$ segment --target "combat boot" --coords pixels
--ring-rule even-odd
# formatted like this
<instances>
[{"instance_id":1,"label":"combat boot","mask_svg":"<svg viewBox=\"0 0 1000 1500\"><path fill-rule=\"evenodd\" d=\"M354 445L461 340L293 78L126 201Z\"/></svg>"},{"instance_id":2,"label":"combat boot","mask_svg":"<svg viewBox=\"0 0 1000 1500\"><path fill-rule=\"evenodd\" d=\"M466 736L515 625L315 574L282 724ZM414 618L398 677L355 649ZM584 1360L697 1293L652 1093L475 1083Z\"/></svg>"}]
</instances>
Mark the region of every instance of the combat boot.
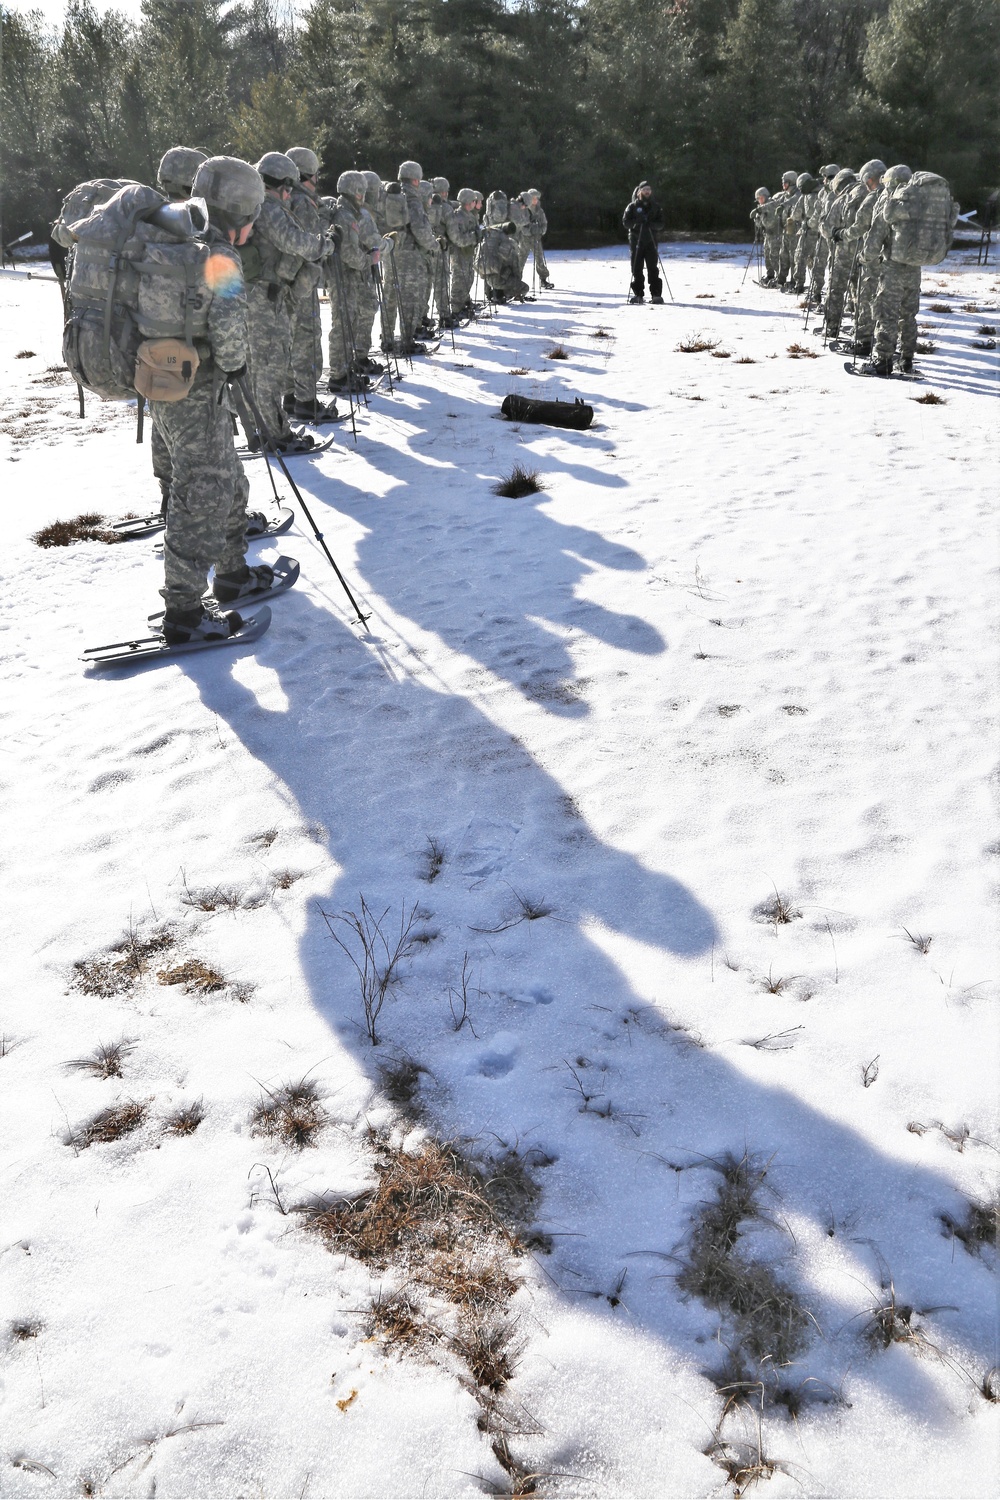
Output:
<instances>
[{"instance_id":1,"label":"combat boot","mask_svg":"<svg viewBox=\"0 0 1000 1500\"><path fill-rule=\"evenodd\" d=\"M904 374L912 374L913 370L913 359L911 355L910 357L901 357L899 363L899 369Z\"/></svg>"},{"instance_id":2,"label":"combat boot","mask_svg":"<svg viewBox=\"0 0 1000 1500\"><path fill-rule=\"evenodd\" d=\"M886 359L874 360L869 360L858 368L858 373L865 376L871 376L881 378L888 378L892 375L893 361L891 357Z\"/></svg>"},{"instance_id":3,"label":"combat boot","mask_svg":"<svg viewBox=\"0 0 1000 1500\"><path fill-rule=\"evenodd\" d=\"M633 293L628 299L630 305L640 304L644 303L644 294L637 294Z\"/></svg>"},{"instance_id":4,"label":"combat boot","mask_svg":"<svg viewBox=\"0 0 1000 1500\"><path fill-rule=\"evenodd\" d=\"M249 595L269 590L274 584L275 575L272 567L265 565L246 566L240 572L229 574L216 574L213 582L212 591L216 600L226 605L235 603Z\"/></svg>"},{"instance_id":5,"label":"combat boot","mask_svg":"<svg viewBox=\"0 0 1000 1500\"><path fill-rule=\"evenodd\" d=\"M162 633L166 645L175 646L198 641L213 641L227 639L242 629L244 619L236 612L222 613L212 601L187 611L167 610L163 616Z\"/></svg>"},{"instance_id":6,"label":"combat boot","mask_svg":"<svg viewBox=\"0 0 1000 1500\"><path fill-rule=\"evenodd\" d=\"M653 294L650 299L651 303L657 305L664 305L664 299L662 294Z\"/></svg>"}]
</instances>

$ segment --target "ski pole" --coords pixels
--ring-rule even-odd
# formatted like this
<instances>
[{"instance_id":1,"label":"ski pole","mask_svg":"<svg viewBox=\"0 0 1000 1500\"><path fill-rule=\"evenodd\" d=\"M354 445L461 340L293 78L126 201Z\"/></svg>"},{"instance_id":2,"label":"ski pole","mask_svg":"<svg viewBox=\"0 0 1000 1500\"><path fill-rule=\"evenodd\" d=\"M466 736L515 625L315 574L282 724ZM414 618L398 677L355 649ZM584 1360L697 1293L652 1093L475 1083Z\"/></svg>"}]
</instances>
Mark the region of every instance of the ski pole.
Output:
<instances>
[{"instance_id":1,"label":"ski pole","mask_svg":"<svg viewBox=\"0 0 1000 1500\"><path fill-rule=\"evenodd\" d=\"M675 300L660 257L658 241L656 241L652 234L652 230L647 227L647 231L650 235L651 240L655 247L658 265L663 281L666 286L672 302L675 302Z\"/></svg>"},{"instance_id":2,"label":"ski pole","mask_svg":"<svg viewBox=\"0 0 1000 1500\"><path fill-rule=\"evenodd\" d=\"M262 442L277 461L301 509L312 529L315 538L321 546L356 613L357 623L365 624L372 615L363 613L330 550L289 471L279 448L275 445L262 420L245 375L237 377L237 383L255 421ZM265 452L265 462L269 463L268 452Z\"/></svg>"},{"instance_id":3,"label":"ski pole","mask_svg":"<svg viewBox=\"0 0 1000 1500\"><path fill-rule=\"evenodd\" d=\"M345 321L347 316L346 299L338 249L332 257L338 304L338 321L340 325L342 343L347 375L349 409L353 436L357 444L357 434L355 418L355 406L353 393L352 354L348 347L347 329Z\"/></svg>"},{"instance_id":4,"label":"ski pole","mask_svg":"<svg viewBox=\"0 0 1000 1500\"><path fill-rule=\"evenodd\" d=\"M753 244L749 255L740 285L742 289L744 284L752 261L757 249L759 234L759 226L755 228Z\"/></svg>"}]
</instances>

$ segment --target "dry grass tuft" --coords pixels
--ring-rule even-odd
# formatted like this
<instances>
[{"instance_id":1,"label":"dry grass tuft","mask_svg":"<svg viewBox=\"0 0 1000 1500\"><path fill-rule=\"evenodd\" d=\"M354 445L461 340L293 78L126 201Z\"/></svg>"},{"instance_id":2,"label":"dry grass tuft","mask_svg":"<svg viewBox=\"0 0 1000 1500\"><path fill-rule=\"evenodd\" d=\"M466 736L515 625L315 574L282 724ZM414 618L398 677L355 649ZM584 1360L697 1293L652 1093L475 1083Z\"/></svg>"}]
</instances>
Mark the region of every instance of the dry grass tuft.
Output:
<instances>
[{"instance_id":1,"label":"dry grass tuft","mask_svg":"<svg viewBox=\"0 0 1000 1500\"><path fill-rule=\"evenodd\" d=\"M254 1109L251 1119L254 1134L278 1138L287 1145L299 1150L315 1145L316 1136L328 1118L321 1102L318 1085L312 1080L304 1078L300 1081L281 1086L272 1092L265 1089L265 1095Z\"/></svg>"},{"instance_id":2,"label":"dry grass tuft","mask_svg":"<svg viewBox=\"0 0 1000 1500\"><path fill-rule=\"evenodd\" d=\"M776 926L789 924L802 917L802 913L791 898L775 889L773 896L760 903L753 911L757 920L769 922Z\"/></svg>"},{"instance_id":3,"label":"dry grass tuft","mask_svg":"<svg viewBox=\"0 0 1000 1500\"><path fill-rule=\"evenodd\" d=\"M965 312L974 313L980 310L975 302L968 302L970 303L963 304L961 310Z\"/></svg>"},{"instance_id":4,"label":"dry grass tuft","mask_svg":"<svg viewBox=\"0 0 1000 1500\"><path fill-rule=\"evenodd\" d=\"M540 478L537 470L527 468L520 464L515 464L511 471L492 487L492 493L507 498L521 498L545 490L545 484Z\"/></svg>"},{"instance_id":5,"label":"dry grass tuft","mask_svg":"<svg viewBox=\"0 0 1000 1500\"><path fill-rule=\"evenodd\" d=\"M103 955L74 963L72 984L83 993L108 998L131 992L150 969L155 958L171 948L174 940L171 929L163 925L144 935L137 927L131 926L122 938Z\"/></svg>"},{"instance_id":6,"label":"dry grass tuft","mask_svg":"<svg viewBox=\"0 0 1000 1500\"><path fill-rule=\"evenodd\" d=\"M227 981L224 975L203 960L196 958L191 958L157 972L157 978L160 984L167 986L183 986L186 992L202 994L215 993L227 987Z\"/></svg>"},{"instance_id":7,"label":"dry grass tuft","mask_svg":"<svg viewBox=\"0 0 1000 1500\"><path fill-rule=\"evenodd\" d=\"M960 1222L945 1212L940 1215L941 1222L947 1235L960 1241L971 1255L980 1256L984 1248L989 1247L996 1251L1000 1237L1000 1197L987 1204L974 1201L968 1201L964 1220Z\"/></svg>"},{"instance_id":8,"label":"dry grass tuft","mask_svg":"<svg viewBox=\"0 0 1000 1500\"><path fill-rule=\"evenodd\" d=\"M695 336L678 342L674 351L688 353L709 352L715 350L719 344L719 339L710 340L700 336Z\"/></svg>"},{"instance_id":9,"label":"dry grass tuft","mask_svg":"<svg viewBox=\"0 0 1000 1500\"><path fill-rule=\"evenodd\" d=\"M738 1500L755 1484L763 1479L769 1479L777 1472L783 1471L780 1463L765 1456L759 1443L733 1442L717 1439L704 1452L716 1464L724 1470Z\"/></svg>"},{"instance_id":10,"label":"dry grass tuft","mask_svg":"<svg viewBox=\"0 0 1000 1500\"><path fill-rule=\"evenodd\" d=\"M105 1079L122 1078L122 1065L129 1055L134 1051L135 1043L128 1039L123 1038L113 1043L99 1043L90 1056L70 1060L64 1065L68 1070L90 1072L93 1076Z\"/></svg>"},{"instance_id":11,"label":"dry grass tuft","mask_svg":"<svg viewBox=\"0 0 1000 1500\"><path fill-rule=\"evenodd\" d=\"M979 1387L980 1392L986 1400L993 1404L1000 1404L1000 1367L993 1367L985 1373Z\"/></svg>"},{"instance_id":12,"label":"dry grass tuft","mask_svg":"<svg viewBox=\"0 0 1000 1500\"><path fill-rule=\"evenodd\" d=\"M446 852L442 844L434 836L426 836L426 843L427 847L424 853L426 863L419 877L429 883L433 883L439 876L444 866L446 858Z\"/></svg>"},{"instance_id":13,"label":"dry grass tuft","mask_svg":"<svg viewBox=\"0 0 1000 1500\"><path fill-rule=\"evenodd\" d=\"M996 336L998 331L996 325L984 324L978 327L977 332L980 337L989 337Z\"/></svg>"},{"instance_id":14,"label":"dry grass tuft","mask_svg":"<svg viewBox=\"0 0 1000 1500\"><path fill-rule=\"evenodd\" d=\"M927 405L941 405L948 404L946 398L943 398L932 392L929 392L919 397L909 398L918 404Z\"/></svg>"},{"instance_id":15,"label":"dry grass tuft","mask_svg":"<svg viewBox=\"0 0 1000 1500\"><path fill-rule=\"evenodd\" d=\"M933 941L933 936L917 933L912 933L903 926L902 930L917 952L925 956L929 951Z\"/></svg>"},{"instance_id":16,"label":"dry grass tuft","mask_svg":"<svg viewBox=\"0 0 1000 1500\"><path fill-rule=\"evenodd\" d=\"M193 1134L199 1127L205 1117L205 1110L201 1099L188 1104L180 1106L169 1115L165 1122L165 1129L169 1134L177 1136L187 1136Z\"/></svg>"},{"instance_id":17,"label":"dry grass tuft","mask_svg":"<svg viewBox=\"0 0 1000 1500\"><path fill-rule=\"evenodd\" d=\"M731 353L728 351L718 350L714 350L711 357L719 359L727 359L731 358Z\"/></svg>"},{"instance_id":18,"label":"dry grass tuft","mask_svg":"<svg viewBox=\"0 0 1000 1500\"><path fill-rule=\"evenodd\" d=\"M816 351L799 343L794 343L787 348L788 357L795 359L800 359L802 358L815 359L819 357Z\"/></svg>"},{"instance_id":19,"label":"dry grass tuft","mask_svg":"<svg viewBox=\"0 0 1000 1500\"><path fill-rule=\"evenodd\" d=\"M114 1142L131 1133L143 1124L148 1114L148 1102L130 1100L102 1110L77 1131L70 1133L66 1143L80 1151L93 1145Z\"/></svg>"},{"instance_id":20,"label":"dry grass tuft","mask_svg":"<svg viewBox=\"0 0 1000 1500\"><path fill-rule=\"evenodd\" d=\"M379 1342L397 1352L416 1354L424 1353L433 1338L433 1333L416 1302L404 1290L383 1294L381 1290L365 1315L365 1336Z\"/></svg>"},{"instance_id":21,"label":"dry grass tuft","mask_svg":"<svg viewBox=\"0 0 1000 1500\"><path fill-rule=\"evenodd\" d=\"M547 351L544 357L551 360L568 360L570 356L568 351L561 345L555 345L551 350Z\"/></svg>"},{"instance_id":22,"label":"dry grass tuft","mask_svg":"<svg viewBox=\"0 0 1000 1500\"><path fill-rule=\"evenodd\" d=\"M741 365L748 365L755 364L756 360L748 356L743 356L736 361L736 364Z\"/></svg>"},{"instance_id":23,"label":"dry grass tuft","mask_svg":"<svg viewBox=\"0 0 1000 1500\"><path fill-rule=\"evenodd\" d=\"M382 1064L378 1069L382 1091L390 1103L414 1119L419 1117L423 1109L418 1097L421 1077L427 1070L409 1055L403 1055L389 1063Z\"/></svg>"},{"instance_id":24,"label":"dry grass tuft","mask_svg":"<svg viewBox=\"0 0 1000 1500\"><path fill-rule=\"evenodd\" d=\"M181 900L182 904L204 912L211 913L222 910L234 913L241 910L257 910L266 903L266 895L259 891L249 891L240 887L219 885L191 891L186 885Z\"/></svg>"},{"instance_id":25,"label":"dry grass tuft","mask_svg":"<svg viewBox=\"0 0 1000 1500\"><path fill-rule=\"evenodd\" d=\"M931 340L918 340L915 345L915 352L924 355L934 355L937 351L937 347Z\"/></svg>"},{"instance_id":26,"label":"dry grass tuft","mask_svg":"<svg viewBox=\"0 0 1000 1500\"><path fill-rule=\"evenodd\" d=\"M19 360L35 357L35 351L28 349L23 349L15 354L14 358Z\"/></svg>"},{"instance_id":27,"label":"dry grass tuft","mask_svg":"<svg viewBox=\"0 0 1000 1500\"><path fill-rule=\"evenodd\" d=\"M304 877L304 872L285 869L276 873L272 879L272 888L280 890L288 890L297 882Z\"/></svg>"},{"instance_id":28,"label":"dry grass tuft","mask_svg":"<svg viewBox=\"0 0 1000 1500\"><path fill-rule=\"evenodd\" d=\"M929 311L936 314L952 314L954 310L951 306L941 303L934 303L929 306Z\"/></svg>"},{"instance_id":29,"label":"dry grass tuft","mask_svg":"<svg viewBox=\"0 0 1000 1500\"><path fill-rule=\"evenodd\" d=\"M614 340L614 334L604 327L600 327L593 331L591 336L600 340Z\"/></svg>"},{"instance_id":30,"label":"dry grass tuft","mask_svg":"<svg viewBox=\"0 0 1000 1500\"><path fill-rule=\"evenodd\" d=\"M121 534L104 526L104 517L97 513L85 513L67 521L54 522L32 534L31 539L40 548L66 547L76 542L95 541L110 545L120 542L123 538Z\"/></svg>"},{"instance_id":31,"label":"dry grass tuft","mask_svg":"<svg viewBox=\"0 0 1000 1500\"><path fill-rule=\"evenodd\" d=\"M509 1383L527 1341L518 1335L518 1321L507 1317L500 1311L469 1308L464 1313L459 1330L449 1341L450 1348L465 1362L477 1386L482 1390L498 1394Z\"/></svg>"},{"instance_id":32,"label":"dry grass tuft","mask_svg":"<svg viewBox=\"0 0 1000 1500\"><path fill-rule=\"evenodd\" d=\"M10 1326L10 1336L14 1341L22 1342L37 1338L44 1326L39 1320L29 1319L14 1320Z\"/></svg>"}]
</instances>

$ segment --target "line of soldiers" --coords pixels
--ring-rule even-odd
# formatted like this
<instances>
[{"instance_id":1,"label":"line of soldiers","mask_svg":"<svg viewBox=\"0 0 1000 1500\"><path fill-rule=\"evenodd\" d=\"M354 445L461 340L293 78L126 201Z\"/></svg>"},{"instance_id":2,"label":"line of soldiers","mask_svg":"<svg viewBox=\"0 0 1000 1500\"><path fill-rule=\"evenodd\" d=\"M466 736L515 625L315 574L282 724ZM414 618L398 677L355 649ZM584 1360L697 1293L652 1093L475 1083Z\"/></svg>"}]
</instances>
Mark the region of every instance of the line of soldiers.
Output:
<instances>
[{"instance_id":1,"label":"line of soldiers","mask_svg":"<svg viewBox=\"0 0 1000 1500\"><path fill-rule=\"evenodd\" d=\"M224 639L242 629L242 618L229 607L267 592L276 582L272 568L246 564L247 539L267 529L266 518L246 514L249 488L234 446L236 414L244 425L249 451L309 452L318 440L291 419L317 426L340 420L336 405L317 396L324 367L319 294L324 287L332 307L327 394L355 396L369 387L385 366L371 355L377 317L379 352L413 357L431 352L425 340L478 315L485 305L475 299L475 280L481 275L487 303L525 300L529 290L523 276L529 253L542 288L552 287L541 243L548 224L536 188L512 198L496 191L485 201L478 189L464 188L452 202L446 178L427 179L416 161L403 161L395 181L383 182L373 170L341 173L334 198L318 196L319 159L309 147L266 153L256 165L178 145L163 155L156 188L191 225L207 207L207 222L194 234L205 250L203 280L176 292L185 310L178 326L157 328L160 346L178 344L187 361L177 394L151 400L152 458L165 516L163 637L168 645ZM94 216L147 189L125 180L99 179L72 190L52 231L52 248L73 257ZM121 252L90 235L108 279L101 343L108 343ZM154 253L149 261L153 281L174 274ZM72 302L64 264L65 296Z\"/></svg>"},{"instance_id":2,"label":"line of soldiers","mask_svg":"<svg viewBox=\"0 0 1000 1500\"><path fill-rule=\"evenodd\" d=\"M896 241L892 219L913 218L914 208L899 211L898 194L915 176L904 163L889 168L879 159L870 159L857 172L831 163L820 168L818 178L806 173L784 172L781 191L772 196L766 187L757 188L751 218L763 245L764 274L760 286L808 296L808 303L823 312L823 323L813 331L840 351L872 358L860 368L864 374L890 376L895 359L902 373L911 373L916 342L920 286L920 264ZM930 264L945 254L959 210L942 178L921 173L941 189L913 202L935 223L908 225L908 245L923 236L935 243ZM853 311L853 333L849 341L841 341L841 327L849 302ZM942 190L947 204L942 218Z\"/></svg>"}]
</instances>

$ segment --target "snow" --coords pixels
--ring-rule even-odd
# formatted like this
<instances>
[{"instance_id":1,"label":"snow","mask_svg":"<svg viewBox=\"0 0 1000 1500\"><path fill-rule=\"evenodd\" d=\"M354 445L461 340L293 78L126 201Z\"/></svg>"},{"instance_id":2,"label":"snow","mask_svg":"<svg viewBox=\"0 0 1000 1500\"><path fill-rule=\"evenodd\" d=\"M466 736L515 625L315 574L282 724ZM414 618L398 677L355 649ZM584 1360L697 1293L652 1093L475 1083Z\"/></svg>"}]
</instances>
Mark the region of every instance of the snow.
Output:
<instances>
[{"instance_id":1,"label":"snow","mask_svg":"<svg viewBox=\"0 0 1000 1500\"><path fill-rule=\"evenodd\" d=\"M556 293L466 330L412 370L315 461L295 460L294 473L346 577L373 614L365 634L304 522L253 556L296 555L303 574L253 651L210 652L144 671L88 674L80 650L140 632L161 580L155 540L38 550L29 535L53 519L151 509L158 496L129 411L90 399L84 422L59 364L59 295L46 281L0 277L0 411L7 519L2 627L5 947L0 1495L471 1496L505 1483L471 1392L447 1363L399 1359L364 1338L361 1314L385 1278L327 1250L284 1208L371 1182L366 1128L402 1126L380 1085L379 1064L407 1054L421 1064L425 1122L415 1132L545 1153L538 1221L554 1248L529 1258L514 1305L527 1343L507 1394L532 1420L510 1448L555 1494L666 1497L733 1493L707 1449L722 1417L717 1312L678 1293L676 1259L726 1151L770 1157L768 1213L745 1238L796 1289L815 1323L789 1380L833 1397L761 1423L771 1496L975 1496L996 1494L998 1413L976 1387L998 1359L995 1260L944 1235L940 1218L996 1191L996 922L986 894L999 844L987 789L995 757L997 355L971 345L980 322L998 322L1000 279L957 254L923 278L938 353L918 359L922 381L852 379L802 324L796 300L741 282L745 250L671 247L672 306L627 307L623 251L552 255ZM381 1012L379 1048L367 1042L354 972L327 925L361 897L392 919L416 905L421 942ZM74 964L165 922L178 931L173 963L196 956L252 990L191 994L148 975L133 994L101 999L74 986ZM329 1123L301 1153L251 1131L261 1092L307 1075L319 1084ZM584 434L502 423L496 412L510 389L592 400L596 424ZM872 1348L865 1334L884 1268L932 1347ZM103 1107L147 1100L145 1124L119 1141L73 1150L66 1137ZM65 1064L123 1036L134 1044L118 1078L100 1080ZM490 488L517 460L541 472L543 493L505 501ZM170 1111L201 1098L206 1119L192 1136L164 1133ZM456 1031L449 1000L468 954L471 1023ZM735 1411L721 1436L758 1444L752 1414ZM763 911L779 891L799 915L781 925ZM731 358L675 349L700 333ZM251 462L252 502L268 505L267 476ZM445 857L428 882L428 837Z\"/></svg>"}]
</instances>

